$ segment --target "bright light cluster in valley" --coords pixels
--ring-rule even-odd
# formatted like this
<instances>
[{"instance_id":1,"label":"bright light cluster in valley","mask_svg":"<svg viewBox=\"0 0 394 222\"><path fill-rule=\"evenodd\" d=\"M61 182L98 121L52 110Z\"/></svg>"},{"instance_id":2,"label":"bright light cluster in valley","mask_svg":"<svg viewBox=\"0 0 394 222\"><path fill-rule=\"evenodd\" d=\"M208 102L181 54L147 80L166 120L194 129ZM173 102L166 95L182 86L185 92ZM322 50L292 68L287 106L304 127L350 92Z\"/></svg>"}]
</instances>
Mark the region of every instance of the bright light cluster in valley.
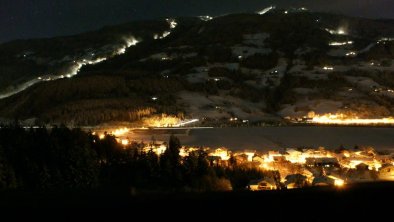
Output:
<instances>
[{"instance_id":1,"label":"bright light cluster in valley","mask_svg":"<svg viewBox=\"0 0 394 222\"><path fill-rule=\"evenodd\" d=\"M377 119L366 119L355 117L349 117L343 114L326 114L324 115L317 115L312 117L309 121L311 123L330 125L394 125L394 118L392 117L383 118Z\"/></svg>"},{"instance_id":2,"label":"bright light cluster in valley","mask_svg":"<svg viewBox=\"0 0 394 222\"><path fill-rule=\"evenodd\" d=\"M213 161L220 165L226 165L231 161L235 161L246 166L253 167L268 171L278 171L280 174L280 180L286 184L286 180L290 177L297 175L304 177L307 182L314 186L319 186L322 184L342 187L349 183L365 182L379 180L387 180L394 181L394 172L389 171L394 168L394 163L393 156L388 154L380 154L370 147L364 148L360 148L359 150L345 149L337 151L327 150L321 147L317 149L310 148L296 149L289 148L282 152L273 150L265 152L259 152L255 150L231 151L223 147L218 148L183 146L180 150L180 157L187 157L192 152L203 149ZM126 149L130 148L134 144L140 144L140 141L134 141L132 129L124 128L118 128L107 135L114 135L118 142ZM157 142L151 143L144 143L141 149L145 152L152 151L160 156L167 150L167 143ZM100 139L104 139L106 135L99 135ZM296 188L288 184L288 189Z\"/></svg>"}]
</instances>

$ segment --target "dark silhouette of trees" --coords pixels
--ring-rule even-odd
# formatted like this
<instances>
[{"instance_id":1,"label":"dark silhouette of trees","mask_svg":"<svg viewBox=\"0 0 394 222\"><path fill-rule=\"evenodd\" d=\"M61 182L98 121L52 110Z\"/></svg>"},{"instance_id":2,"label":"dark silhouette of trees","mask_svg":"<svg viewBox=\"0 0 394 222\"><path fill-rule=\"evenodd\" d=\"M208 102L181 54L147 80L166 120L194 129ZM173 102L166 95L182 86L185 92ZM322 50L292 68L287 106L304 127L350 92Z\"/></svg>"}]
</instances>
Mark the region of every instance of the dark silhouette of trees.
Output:
<instances>
[{"instance_id":1,"label":"dark silhouette of trees","mask_svg":"<svg viewBox=\"0 0 394 222\"><path fill-rule=\"evenodd\" d=\"M17 186L16 183L15 173L12 167L7 161L4 156L4 151L0 145L0 190L11 189L15 188Z\"/></svg>"},{"instance_id":2,"label":"dark silhouette of trees","mask_svg":"<svg viewBox=\"0 0 394 222\"><path fill-rule=\"evenodd\" d=\"M235 189L244 189L247 183L252 179L262 178L265 173L257 169L237 165L234 158L227 164L211 164L209 155L203 148L189 153L185 158L180 156L181 143L178 138L172 135L169 140L168 146L165 152L159 156L152 150L144 151L144 144L138 143L133 143L125 147L117 142L114 136L107 134L101 139L89 132L85 132L80 129L71 129L61 126L48 129L44 127L32 129L27 129L17 126L0 127L0 190L52 191L106 189L117 191L131 191L134 193L146 191L224 191Z\"/></svg>"},{"instance_id":3,"label":"dark silhouette of trees","mask_svg":"<svg viewBox=\"0 0 394 222\"><path fill-rule=\"evenodd\" d=\"M8 183L10 188L14 187L19 189L36 190L67 189L77 189L92 188L98 185L97 183L98 173L96 153L91 148L89 141L89 135L79 129L75 129L71 130L64 127L55 127L50 131L44 128L26 130L17 126L15 127L7 127L0 129L1 147L3 147L0 157L4 170L2 174L8 179Z\"/></svg>"},{"instance_id":4,"label":"dark silhouette of trees","mask_svg":"<svg viewBox=\"0 0 394 222\"><path fill-rule=\"evenodd\" d=\"M232 187L235 190L243 190L251 180L264 178L265 173L258 169L244 166L235 166L231 168L225 168L225 172L224 173L229 180L231 181Z\"/></svg>"},{"instance_id":5,"label":"dark silhouette of trees","mask_svg":"<svg viewBox=\"0 0 394 222\"><path fill-rule=\"evenodd\" d=\"M169 140L169 144L166 150L160 159L160 164L162 172L162 176L168 185L174 187L178 188L180 184L181 178L180 159L181 159L179 154L180 152L181 145L179 139L173 135L172 134Z\"/></svg>"}]
</instances>

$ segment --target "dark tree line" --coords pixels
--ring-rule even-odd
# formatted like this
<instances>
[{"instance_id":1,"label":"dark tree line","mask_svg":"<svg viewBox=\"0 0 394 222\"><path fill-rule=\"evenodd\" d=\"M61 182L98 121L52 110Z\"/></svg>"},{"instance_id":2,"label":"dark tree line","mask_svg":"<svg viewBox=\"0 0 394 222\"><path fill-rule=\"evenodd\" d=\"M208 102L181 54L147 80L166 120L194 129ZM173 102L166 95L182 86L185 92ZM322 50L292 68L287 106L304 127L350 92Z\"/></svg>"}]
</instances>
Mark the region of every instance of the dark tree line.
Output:
<instances>
[{"instance_id":1,"label":"dark tree line","mask_svg":"<svg viewBox=\"0 0 394 222\"><path fill-rule=\"evenodd\" d=\"M171 135L166 151L160 157L151 150L147 152L143 151L144 144L134 143L126 147L118 143L114 136L107 135L101 140L95 135L85 132L80 129L71 129L63 127L28 129L17 126L0 127L0 190L50 191L73 190L92 190L96 189L134 191L219 191L244 189L250 180L262 178L266 172L237 164L234 159L223 165L213 161L203 149L191 152L189 156L183 157L179 156L181 145L179 139Z\"/></svg>"}]
</instances>

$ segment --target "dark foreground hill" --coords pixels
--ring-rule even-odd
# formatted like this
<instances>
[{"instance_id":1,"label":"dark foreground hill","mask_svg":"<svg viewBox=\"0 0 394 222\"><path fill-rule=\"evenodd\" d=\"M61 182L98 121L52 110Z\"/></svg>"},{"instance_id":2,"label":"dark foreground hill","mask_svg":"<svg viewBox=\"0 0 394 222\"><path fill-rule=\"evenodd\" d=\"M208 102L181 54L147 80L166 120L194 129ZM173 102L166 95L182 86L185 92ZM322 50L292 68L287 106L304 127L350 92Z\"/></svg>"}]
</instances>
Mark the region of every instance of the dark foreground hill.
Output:
<instances>
[{"instance_id":1,"label":"dark foreground hill","mask_svg":"<svg viewBox=\"0 0 394 222\"><path fill-rule=\"evenodd\" d=\"M4 216L13 215L13 218L27 217L34 218L38 217L42 220L53 219L64 221L86 220L86 219L102 221L123 219L128 218L132 220L139 218L146 220L154 219L187 220L191 218L199 220L228 220L235 217L245 220L260 220L287 221L291 220L302 221L331 221L348 219L353 220L363 220L368 219L388 221L391 204L387 201L394 195L393 183L374 183L372 184L360 184L340 190L328 188L315 188L300 190L250 192L204 193L162 194L153 193L133 196L119 192L103 192L43 193L11 193L1 194L0 205ZM27 214L13 214L22 210Z\"/></svg>"}]
</instances>

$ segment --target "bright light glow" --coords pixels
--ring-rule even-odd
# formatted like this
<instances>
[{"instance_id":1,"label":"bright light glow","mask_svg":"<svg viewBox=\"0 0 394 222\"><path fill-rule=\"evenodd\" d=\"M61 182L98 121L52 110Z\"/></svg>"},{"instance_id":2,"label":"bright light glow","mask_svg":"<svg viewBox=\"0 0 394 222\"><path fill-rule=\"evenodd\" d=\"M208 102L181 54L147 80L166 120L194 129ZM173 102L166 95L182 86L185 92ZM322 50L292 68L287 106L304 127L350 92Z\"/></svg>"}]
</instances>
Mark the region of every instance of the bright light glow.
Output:
<instances>
[{"instance_id":1,"label":"bright light glow","mask_svg":"<svg viewBox=\"0 0 394 222\"><path fill-rule=\"evenodd\" d=\"M159 156L163 154L167 148L164 144L156 145L158 144L153 144L149 145L143 148L143 151L147 153L148 152L151 150L156 154Z\"/></svg>"},{"instance_id":2,"label":"bright light glow","mask_svg":"<svg viewBox=\"0 0 394 222\"><path fill-rule=\"evenodd\" d=\"M276 8L275 6L272 6L268 7L262 10L257 12L258 14L263 15Z\"/></svg>"},{"instance_id":3,"label":"bright light glow","mask_svg":"<svg viewBox=\"0 0 394 222\"><path fill-rule=\"evenodd\" d=\"M330 71L334 70L334 67L329 66L325 66L324 65L323 70Z\"/></svg>"},{"instance_id":4,"label":"bright light glow","mask_svg":"<svg viewBox=\"0 0 394 222\"><path fill-rule=\"evenodd\" d=\"M87 64L91 64L89 65L100 63L108 59L106 58L98 58L94 60L87 61Z\"/></svg>"},{"instance_id":5,"label":"bright light glow","mask_svg":"<svg viewBox=\"0 0 394 222\"><path fill-rule=\"evenodd\" d=\"M372 166L369 166L369 170L372 170L379 171L379 170L382 166L382 164L378 161L375 159L374 158Z\"/></svg>"},{"instance_id":6,"label":"bright light glow","mask_svg":"<svg viewBox=\"0 0 394 222\"><path fill-rule=\"evenodd\" d=\"M380 159L376 156L372 156L367 152L363 151L359 151L355 152L348 150L344 151L342 155L329 150L325 150L326 149L322 148L317 149L305 149L301 151L292 149L287 150L286 154L282 154L277 151L270 151L262 156L256 155L253 160L260 163L259 167L268 170L278 170L285 175L289 173L286 170L286 165L281 164L283 160L289 161L292 164L299 165L303 165L307 163L307 158L317 159L316 160L324 158L336 159L341 168L352 169L356 169L359 164L364 164L368 166L368 170L373 170L378 171L383 165ZM308 171L302 174L310 178L313 175L308 175ZM341 184L341 179L337 183ZM237 152L235 155L239 155Z\"/></svg>"},{"instance_id":7,"label":"bright light glow","mask_svg":"<svg viewBox=\"0 0 394 222\"><path fill-rule=\"evenodd\" d=\"M348 168L355 169L356 169L356 167L360 164L364 162L360 160L351 160L348 166L350 167Z\"/></svg>"},{"instance_id":8,"label":"bright light glow","mask_svg":"<svg viewBox=\"0 0 394 222\"><path fill-rule=\"evenodd\" d=\"M175 125L175 127L180 127L194 123L199 121L199 119L191 119L193 120L188 120L182 121L178 124Z\"/></svg>"},{"instance_id":9,"label":"bright light glow","mask_svg":"<svg viewBox=\"0 0 394 222\"><path fill-rule=\"evenodd\" d=\"M126 49L137 44L139 41L135 39L132 35L131 37L124 38L125 44L114 50L114 52L108 57L102 57L92 58L97 54L93 53L90 53L83 58L79 60L74 60L68 69L70 69L67 72L61 75L48 75L39 77L25 83L19 86L14 90L0 95L0 99L8 97L20 92L28 88L33 85L42 81L51 81L60 79L65 78L71 78L79 73L82 67L86 65L91 65L100 63L106 60L110 57L117 55L124 54L126 51Z\"/></svg>"},{"instance_id":10,"label":"bright light glow","mask_svg":"<svg viewBox=\"0 0 394 222\"><path fill-rule=\"evenodd\" d=\"M324 149L323 151L307 150L303 152L297 151L298 150L289 149L291 150L287 150L288 155L285 155L286 160L292 163L305 164L308 157L309 158L330 158L334 156L331 153L327 152Z\"/></svg>"},{"instance_id":11,"label":"bright light glow","mask_svg":"<svg viewBox=\"0 0 394 222\"><path fill-rule=\"evenodd\" d=\"M176 28L178 24L176 20L174 19L168 18L170 19L166 19L166 20L169 24L171 29L175 29Z\"/></svg>"},{"instance_id":12,"label":"bright light glow","mask_svg":"<svg viewBox=\"0 0 394 222\"><path fill-rule=\"evenodd\" d=\"M385 43L386 42L394 41L394 38L393 38L383 37L385 38L382 38L376 42L378 43L376 44L380 44L381 42Z\"/></svg>"},{"instance_id":13,"label":"bright light glow","mask_svg":"<svg viewBox=\"0 0 394 222\"><path fill-rule=\"evenodd\" d=\"M207 15L205 16L198 16L198 18L199 18L203 21L209 21L213 19L213 17Z\"/></svg>"},{"instance_id":14,"label":"bright light glow","mask_svg":"<svg viewBox=\"0 0 394 222\"><path fill-rule=\"evenodd\" d=\"M264 156L264 162L266 163L270 163L275 161L275 157L280 157L282 156L279 152L269 151L267 155Z\"/></svg>"},{"instance_id":15,"label":"bright light glow","mask_svg":"<svg viewBox=\"0 0 394 222\"><path fill-rule=\"evenodd\" d=\"M345 185L345 181L336 177L332 176L327 176L330 178L334 180L334 186L341 187L343 187Z\"/></svg>"},{"instance_id":16,"label":"bright light glow","mask_svg":"<svg viewBox=\"0 0 394 222\"><path fill-rule=\"evenodd\" d=\"M213 152L208 155L211 156L220 157L222 161L223 160L226 161L230 159L229 151L227 149L223 148L219 148L217 149Z\"/></svg>"},{"instance_id":17,"label":"bright light glow","mask_svg":"<svg viewBox=\"0 0 394 222\"><path fill-rule=\"evenodd\" d=\"M255 157L255 152L244 152L245 155L247 155L247 160L248 162L252 162L253 160L254 155Z\"/></svg>"},{"instance_id":18,"label":"bright light glow","mask_svg":"<svg viewBox=\"0 0 394 222\"><path fill-rule=\"evenodd\" d=\"M170 26L170 30L166 31L164 31L161 35L157 34L154 34L153 38L156 40L159 39L163 39L167 37L171 34L171 30L176 28L178 24L176 20L171 18L167 18L166 20L169 25Z\"/></svg>"},{"instance_id":19,"label":"bright light glow","mask_svg":"<svg viewBox=\"0 0 394 222\"><path fill-rule=\"evenodd\" d=\"M154 116L144 120L144 126L149 127L178 127L181 122L181 119L175 116L168 115L164 114L163 114L159 116Z\"/></svg>"},{"instance_id":20,"label":"bright light glow","mask_svg":"<svg viewBox=\"0 0 394 222\"><path fill-rule=\"evenodd\" d=\"M163 39L169 36L171 33L170 31L165 31L159 38L159 39Z\"/></svg>"},{"instance_id":21,"label":"bright light glow","mask_svg":"<svg viewBox=\"0 0 394 222\"><path fill-rule=\"evenodd\" d=\"M182 120L179 118L175 116L164 114L156 116L155 116L148 118L144 120L144 126L149 127L182 127L190 124L195 123L199 121L199 119L188 119ZM151 98L154 100L155 97Z\"/></svg>"},{"instance_id":22,"label":"bright light glow","mask_svg":"<svg viewBox=\"0 0 394 222\"><path fill-rule=\"evenodd\" d=\"M129 47L134 46L140 42L135 38L132 36L130 37L124 38L125 44L121 46L121 47L116 50L115 54L118 55L124 54Z\"/></svg>"},{"instance_id":23,"label":"bright light glow","mask_svg":"<svg viewBox=\"0 0 394 222\"><path fill-rule=\"evenodd\" d=\"M347 41L343 42L331 42L330 41L329 46L340 46L351 45L355 42L351 41Z\"/></svg>"},{"instance_id":24,"label":"bright light glow","mask_svg":"<svg viewBox=\"0 0 394 222\"><path fill-rule=\"evenodd\" d=\"M350 52L345 54L347 55L345 56L355 56L358 54L355 52Z\"/></svg>"},{"instance_id":25,"label":"bright light glow","mask_svg":"<svg viewBox=\"0 0 394 222\"><path fill-rule=\"evenodd\" d=\"M187 148L183 147L180 149L179 155L182 157L186 157L190 154L189 153L186 149Z\"/></svg>"},{"instance_id":26,"label":"bright light glow","mask_svg":"<svg viewBox=\"0 0 394 222\"><path fill-rule=\"evenodd\" d=\"M190 153L196 151L197 151L201 148L189 147L187 147L183 146L180 150L179 156L180 155L181 157L185 157L189 156Z\"/></svg>"},{"instance_id":27,"label":"bright light glow","mask_svg":"<svg viewBox=\"0 0 394 222\"><path fill-rule=\"evenodd\" d=\"M56 77L52 79L46 80L44 78L44 81L55 80L60 78L64 78L65 77L70 78L78 74L83 66L87 65L91 65L100 63L108 59L106 58L98 58L94 59L82 59L82 61L78 61L70 68L70 72L65 74L66 75L61 75L60 77Z\"/></svg>"},{"instance_id":28,"label":"bright light glow","mask_svg":"<svg viewBox=\"0 0 394 222\"><path fill-rule=\"evenodd\" d=\"M118 137L126 135L130 130L131 129L125 128L120 128L113 130L106 134L111 135L112 135L116 137ZM100 139L104 139L105 138L105 134L103 133L99 134L98 134ZM97 134L95 131L93 135ZM119 141L122 142L124 141Z\"/></svg>"},{"instance_id":29,"label":"bright light glow","mask_svg":"<svg viewBox=\"0 0 394 222\"><path fill-rule=\"evenodd\" d=\"M110 134L114 135L115 136L122 136L126 134L130 131L128 128L118 128L120 129L116 129L116 130L111 132Z\"/></svg>"},{"instance_id":30,"label":"bright light glow","mask_svg":"<svg viewBox=\"0 0 394 222\"><path fill-rule=\"evenodd\" d=\"M274 171L277 170L274 166L273 168L271 163L263 163L259 165L259 167L265 170L270 170Z\"/></svg>"},{"instance_id":31,"label":"bright light glow","mask_svg":"<svg viewBox=\"0 0 394 222\"><path fill-rule=\"evenodd\" d=\"M127 139L122 139L121 142L122 145L129 145L129 140Z\"/></svg>"},{"instance_id":32,"label":"bright light glow","mask_svg":"<svg viewBox=\"0 0 394 222\"><path fill-rule=\"evenodd\" d=\"M276 151L269 151L263 155L252 150L247 150L233 153L239 164L258 163L249 165L266 170L270 170L279 171L283 182L287 175L299 173L307 177L308 182L312 184L313 174L309 169L318 168L322 165L326 167L338 167L342 169L357 169L360 164L364 164L370 171L374 170L379 171L384 164L394 164L392 158L389 159L385 156L381 156L371 148L362 148L358 151L344 150L339 153L321 147L317 149L288 149L283 153ZM227 149L223 147L216 149L204 148L204 151L207 152L208 156L221 158L219 159L223 161L227 161L231 158L231 152ZM154 142L150 143L146 143L142 149L145 153L152 151L159 156L164 153L167 148L166 144L162 142ZM337 187L342 187L346 185L345 180L328 174L331 184ZM188 147L183 146L180 150L180 156L184 157L188 156L192 152L197 151L202 148ZM128 128L118 128L107 135L126 135ZM115 138L117 142L125 147L132 142L124 137L122 138ZM104 139L104 134L98 134L94 131L93 134L98 135L100 139ZM347 174L340 174L339 177L346 178ZM228 164L224 162L220 162L217 164Z\"/></svg>"},{"instance_id":33,"label":"bright light glow","mask_svg":"<svg viewBox=\"0 0 394 222\"><path fill-rule=\"evenodd\" d=\"M331 34L334 35L347 35L347 33L345 29L341 27L336 30L332 30L327 28L325 30Z\"/></svg>"},{"instance_id":34,"label":"bright light glow","mask_svg":"<svg viewBox=\"0 0 394 222\"><path fill-rule=\"evenodd\" d=\"M349 117L343 114L329 114L331 113L320 116L321 115L315 115L310 122L313 123L321 124L325 124L330 125L328 124L343 125L381 125L379 124L386 125L394 125L394 118L392 117L377 119L361 119L357 117Z\"/></svg>"}]
</instances>

